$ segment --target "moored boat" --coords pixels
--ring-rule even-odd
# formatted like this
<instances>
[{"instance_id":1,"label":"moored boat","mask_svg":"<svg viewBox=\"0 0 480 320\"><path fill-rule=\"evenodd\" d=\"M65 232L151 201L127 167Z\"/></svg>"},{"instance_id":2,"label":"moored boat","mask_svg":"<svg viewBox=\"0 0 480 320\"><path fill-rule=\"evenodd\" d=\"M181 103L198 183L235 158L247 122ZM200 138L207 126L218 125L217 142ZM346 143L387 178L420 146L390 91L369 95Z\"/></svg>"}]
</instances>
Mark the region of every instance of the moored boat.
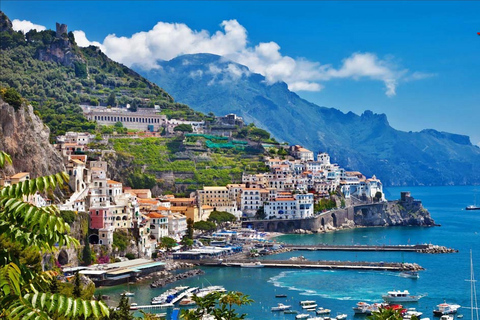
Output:
<instances>
[{"instance_id":1,"label":"moored boat","mask_svg":"<svg viewBox=\"0 0 480 320\"><path fill-rule=\"evenodd\" d=\"M121 294L127 297L131 297L135 296L135 293L127 291L126 291Z\"/></svg>"},{"instance_id":2,"label":"moored boat","mask_svg":"<svg viewBox=\"0 0 480 320\"><path fill-rule=\"evenodd\" d=\"M290 310L286 310L285 309L284 314L298 314L298 311L294 310L292 310L288 309Z\"/></svg>"},{"instance_id":3,"label":"moored boat","mask_svg":"<svg viewBox=\"0 0 480 320\"><path fill-rule=\"evenodd\" d=\"M420 318L423 313L419 311L418 311L414 308L408 308L406 312L403 315L403 319L406 320L410 320L413 316L417 318L417 319L421 319Z\"/></svg>"},{"instance_id":4,"label":"moored boat","mask_svg":"<svg viewBox=\"0 0 480 320\"><path fill-rule=\"evenodd\" d=\"M271 308L272 313L274 311L282 311L290 309L292 307L289 305L285 305L281 303L277 303L279 304L276 306Z\"/></svg>"},{"instance_id":5,"label":"moored boat","mask_svg":"<svg viewBox=\"0 0 480 320\"><path fill-rule=\"evenodd\" d=\"M310 317L310 315L308 314L303 313L305 314L297 314L295 317L295 319L306 319Z\"/></svg>"},{"instance_id":6,"label":"moored boat","mask_svg":"<svg viewBox=\"0 0 480 320\"><path fill-rule=\"evenodd\" d=\"M442 315L455 314L457 311L461 306L456 304L449 304L445 302L436 306L438 307L433 312L434 316L436 316L441 317Z\"/></svg>"},{"instance_id":7,"label":"moored boat","mask_svg":"<svg viewBox=\"0 0 480 320\"><path fill-rule=\"evenodd\" d=\"M382 297L385 301L389 303L404 302L417 302L424 296L420 295L410 295L409 291L407 290L402 291L398 290L394 291L389 291L386 295L382 295Z\"/></svg>"},{"instance_id":8,"label":"moored boat","mask_svg":"<svg viewBox=\"0 0 480 320\"><path fill-rule=\"evenodd\" d=\"M347 314L337 314L336 319L339 320L343 320L347 318Z\"/></svg>"},{"instance_id":9,"label":"moored boat","mask_svg":"<svg viewBox=\"0 0 480 320\"><path fill-rule=\"evenodd\" d=\"M454 320L454 317L449 315L442 315L440 318L440 320Z\"/></svg>"},{"instance_id":10,"label":"moored boat","mask_svg":"<svg viewBox=\"0 0 480 320\"><path fill-rule=\"evenodd\" d=\"M317 309L316 312L317 315L330 314L331 312L331 310L330 309L326 309L322 307L321 307Z\"/></svg>"},{"instance_id":11,"label":"moored boat","mask_svg":"<svg viewBox=\"0 0 480 320\"><path fill-rule=\"evenodd\" d=\"M288 296L285 294L276 294L275 297L278 298L285 298Z\"/></svg>"}]
</instances>

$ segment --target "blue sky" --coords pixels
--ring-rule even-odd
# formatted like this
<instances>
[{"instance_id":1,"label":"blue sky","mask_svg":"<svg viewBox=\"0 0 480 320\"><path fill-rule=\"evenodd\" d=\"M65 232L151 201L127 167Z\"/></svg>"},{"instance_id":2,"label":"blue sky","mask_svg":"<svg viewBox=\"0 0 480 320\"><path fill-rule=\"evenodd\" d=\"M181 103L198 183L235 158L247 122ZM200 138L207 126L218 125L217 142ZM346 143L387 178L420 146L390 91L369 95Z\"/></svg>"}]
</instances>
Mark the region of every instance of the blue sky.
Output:
<instances>
[{"instance_id":1,"label":"blue sky","mask_svg":"<svg viewBox=\"0 0 480 320\"><path fill-rule=\"evenodd\" d=\"M25 20L54 30L55 22L67 23L71 31L84 31L76 34L78 42L98 42L112 58L128 65L144 63L143 68L153 68L155 59L169 59L179 54L206 51L223 54L229 58L249 66L253 71L264 74L271 82L283 80L301 96L320 105L360 114L366 109L386 114L393 128L416 131L427 128L469 135L475 144L480 143L480 40L480 2L414 1L335 2L317 1L294 2L284 1L197 2L61 1L2 1L1 8L11 19Z\"/></svg>"}]
</instances>

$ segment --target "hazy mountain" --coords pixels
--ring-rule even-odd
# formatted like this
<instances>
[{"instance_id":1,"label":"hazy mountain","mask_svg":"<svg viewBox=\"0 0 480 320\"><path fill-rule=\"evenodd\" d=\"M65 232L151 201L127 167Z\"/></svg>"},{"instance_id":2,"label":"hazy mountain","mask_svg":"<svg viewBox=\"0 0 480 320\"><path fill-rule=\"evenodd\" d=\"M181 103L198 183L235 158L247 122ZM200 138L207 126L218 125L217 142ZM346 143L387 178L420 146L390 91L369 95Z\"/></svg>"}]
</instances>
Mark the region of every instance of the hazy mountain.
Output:
<instances>
[{"instance_id":1,"label":"hazy mountain","mask_svg":"<svg viewBox=\"0 0 480 320\"><path fill-rule=\"evenodd\" d=\"M480 183L480 148L471 144L469 137L430 129L419 132L405 132L394 129L389 124L385 114L375 114L367 110L360 116L350 112L346 114L334 108L321 107L305 100L289 90L284 82L268 85L262 75L251 73L247 67L227 60L219 56L208 54L182 55L167 62L159 62L160 68L148 71L136 70L148 79L162 87L178 101L187 104L198 111L220 115L235 113L241 116L248 122L252 122L269 131L279 140L295 144L301 144L315 152L326 151L331 154L333 161L349 169L358 170L369 176L375 174L387 185L429 185L476 184Z\"/></svg>"}]
</instances>

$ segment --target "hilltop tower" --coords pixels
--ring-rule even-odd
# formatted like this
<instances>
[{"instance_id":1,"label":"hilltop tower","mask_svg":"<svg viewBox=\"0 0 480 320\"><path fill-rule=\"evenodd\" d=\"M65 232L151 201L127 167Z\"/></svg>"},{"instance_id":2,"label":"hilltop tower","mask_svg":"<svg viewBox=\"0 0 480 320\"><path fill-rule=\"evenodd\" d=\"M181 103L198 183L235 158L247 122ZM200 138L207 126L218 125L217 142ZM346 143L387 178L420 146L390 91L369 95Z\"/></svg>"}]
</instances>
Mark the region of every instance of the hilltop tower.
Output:
<instances>
[{"instance_id":1,"label":"hilltop tower","mask_svg":"<svg viewBox=\"0 0 480 320\"><path fill-rule=\"evenodd\" d=\"M56 25L56 37L58 38L62 38L65 33L65 37L67 36L68 32L68 28L66 24L61 24L57 22Z\"/></svg>"}]
</instances>

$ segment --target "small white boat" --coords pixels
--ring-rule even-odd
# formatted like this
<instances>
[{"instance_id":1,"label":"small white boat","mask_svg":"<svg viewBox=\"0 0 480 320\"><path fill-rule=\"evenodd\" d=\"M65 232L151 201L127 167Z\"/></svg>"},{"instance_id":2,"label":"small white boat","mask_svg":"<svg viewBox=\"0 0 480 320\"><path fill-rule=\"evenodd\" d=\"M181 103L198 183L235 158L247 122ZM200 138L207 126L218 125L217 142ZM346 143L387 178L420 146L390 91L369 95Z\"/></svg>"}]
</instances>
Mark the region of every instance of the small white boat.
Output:
<instances>
[{"instance_id":1,"label":"small white boat","mask_svg":"<svg viewBox=\"0 0 480 320\"><path fill-rule=\"evenodd\" d=\"M262 268L265 266L260 262L252 262L248 263L243 263L239 265L243 268Z\"/></svg>"},{"instance_id":2,"label":"small white boat","mask_svg":"<svg viewBox=\"0 0 480 320\"><path fill-rule=\"evenodd\" d=\"M279 304L275 307L272 307L271 309L272 313L274 311L282 311L290 309L292 307L289 305L285 305L281 303L277 303Z\"/></svg>"},{"instance_id":3,"label":"small white boat","mask_svg":"<svg viewBox=\"0 0 480 320\"><path fill-rule=\"evenodd\" d=\"M300 304L301 306L306 305L311 305L316 304L316 301L312 300L302 300L304 301L300 301Z\"/></svg>"},{"instance_id":4,"label":"small white boat","mask_svg":"<svg viewBox=\"0 0 480 320\"><path fill-rule=\"evenodd\" d=\"M442 315L440 318L440 320L454 320L454 317L449 315Z\"/></svg>"},{"instance_id":5,"label":"small white boat","mask_svg":"<svg viewBox=\"0 0 480 320\"><path fill-rule=\"evenodd\" d=\"M416 319L420 319L421 315L423 315L423 313L418 311L414 308L410 308L404 313L403 318L405 320L409 320L414 316L418 318Z\"/></svg>"},{"instance_id":6,"label":"small white boat","mask_svg":"<svg viewBox=\"0 0 480 320\"><path fill-rule=\"evenodd\" d=\"M424 296L420 295L410 295L409 291L407 290L402 291L398 290L394 291L389 291L386 295L382 295L382 297L385 301L390 303L405 302L417 302Z\"/></svg>"},{"instance_id":7,"label":"small white boat","mask_svg":"<svg viewBox=\"0 0 480 320\"><path fill-rule=\"evenodd\" d=\"M329 309L325 309L321 307L317 309L316 312L317 315L330 314L331 312L331 310Z\"/></svg>"},{"instance_id":8,"label":"small white boat","mask_svg":"<svg viewBox=\"0 0 480 320\"><path fill-rule=\"evenodd\" d=\"M338 314L336 317L337 320L343 320L347 318L347 314Z\"/></svg>"},{"instance_id":9,"label":"small white boat","mask_svg":"<svg viewBox=\"0 0 480 320\"><path fill-rule=\"evenodd\" d=\"M404 271L399 274L400 277L415 279L418 279L419 277L419 273L416 271Z\"/></svg>"},{"instance_id":10,"label":"small white boat","mask_svg":"<svg viewBox=\"0 0 480 320\"><path fill-rule=\"evenodd\" d=\"M126 291L121 294L127 297L131 297L135 296L135 293L127 291Z\"/></svg>"},{"instance_id":11,"label":"small white boat","mask_svg":"<svg viewBox=\"0 0 480 320\"><path fill-rule=\"evenodd\" d=\"M306 313L302 314L297 314L295 317L295 319L307 319L311 316L309 314L305 314Z\"/></svg>"},{"instance_id":12,"label":"small white boat","mask_svg":"<svg viewBox=\"0 0 480 320\"><path fill-rule=\"evenodd\" d=\"M318 306L315 302L314 304L308 304L300 306L303 308L301 309L306 309L311 310L309 309L314 309L313 312L317 307Z\"/></svg>"}]
</instances>

